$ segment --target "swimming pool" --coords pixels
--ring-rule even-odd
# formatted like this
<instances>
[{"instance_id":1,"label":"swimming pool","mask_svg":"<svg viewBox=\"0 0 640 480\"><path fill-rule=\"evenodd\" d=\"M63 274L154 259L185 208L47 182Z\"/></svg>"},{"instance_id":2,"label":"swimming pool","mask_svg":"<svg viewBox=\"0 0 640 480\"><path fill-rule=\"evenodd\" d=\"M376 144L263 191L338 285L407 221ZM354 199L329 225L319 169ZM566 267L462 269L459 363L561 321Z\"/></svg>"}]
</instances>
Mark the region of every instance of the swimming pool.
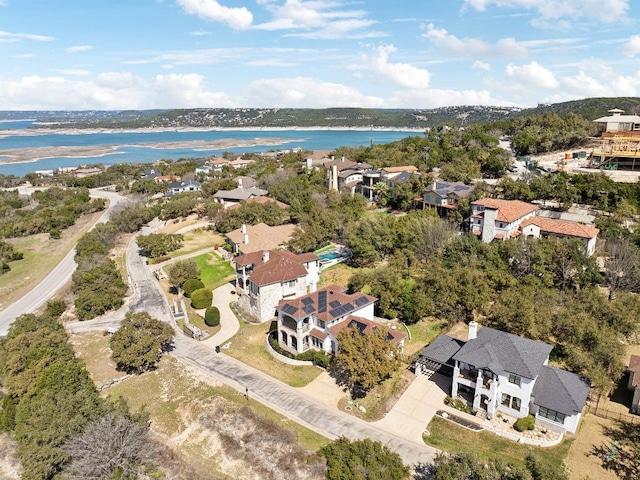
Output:
<instances>
[{"instance_id":1,"label":"swimming pool","mask_svg":"<svg viewBox=\"0 0 640 480\"><path fill-rule=\"evenodd\" d=\"M342 257L342 255L335 251L331 251L333 252L324 253L319 255L321 263L322 262L328 262Z\"/></svg>"}]
</instances>

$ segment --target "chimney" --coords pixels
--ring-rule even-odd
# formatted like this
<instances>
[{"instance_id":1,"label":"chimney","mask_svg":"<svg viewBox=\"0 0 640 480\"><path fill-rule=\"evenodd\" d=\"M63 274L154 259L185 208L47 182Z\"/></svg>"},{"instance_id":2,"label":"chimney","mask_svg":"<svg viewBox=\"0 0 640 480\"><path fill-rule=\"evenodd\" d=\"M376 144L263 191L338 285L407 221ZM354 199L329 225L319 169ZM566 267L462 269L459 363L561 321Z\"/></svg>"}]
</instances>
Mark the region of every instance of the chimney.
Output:
<instances>
[{"instance_id":1,"label":"chimney","mask_svg":"<svg viewBox=\"0 0 640 480\"><path fill-rule=\"evenodd\" d=\"M477 338L478 324L476 321L469 322L468 340L476 339Z\"/></svg>"},{"instance_id":2,"label":"chimney","mask_svg":"<svg viewBox=\"0 0 640 480\"><path fill-rule=\"evenodd\" d=\"M244 235L248 234L247 233L246 224L243 223L241 227L241 233Z\"/></svg>"},{"instance_id":3,"label":"chimney","mask_svg":"<svg viewBox=\"0 0 640 480\"><path fill-rule=\"evenodd\" d=\"M331 179L330 186L329 188L333 190L338 191L338 172L337 165L334 164L332 167Z\"/></svg>"},{"instance_id":4,"label":"chimney","mask_svg":"<svg viewBox=\"0 0 640 480\"><path fill-rule=\"evenodd\" d=\"M263 263L267 263L269 261L270 255L269 251L268 250L264 250L262 255L262 259Z\"/></svg>"},{"instance_id":5,"label":"chimney","mask_svg":"<svg viewBox=\"0 0 640 480\"><path fill-rule=\"evenodd\" d=\"M244 187L243 186L242 178L239 177L237 180L238 186L240 188Z\"/></svg>"},{"instance_id":6,"label":"chimney","mask_svg":"<svg viewBox=\"0 0 640 480\"><path fill-rule=\"evenodd\" d=\"M437 181L434 177L432 184L432 191L434 191L435 193L437 186Z\"/></svg>"},{"instance_id":7,"label":"chimney","mask_svg":"<svg viewBox=\"0 0 640 480\"><path fill-rule=\"evenodd\" d=\"M249 237L247 233L245 233L244 236L244 243L245 245L249 243Z\"/></svg>"},{"instance_id":8,"label":"chimney","mask_svg":"<svg viewBox=\"0 0 640 480\"><path fill-rule=\"evenodd\" d=\"M341 161L344 162L345 161L345 157L343 156L342 155Z\"/></svg>"}]
</instances>

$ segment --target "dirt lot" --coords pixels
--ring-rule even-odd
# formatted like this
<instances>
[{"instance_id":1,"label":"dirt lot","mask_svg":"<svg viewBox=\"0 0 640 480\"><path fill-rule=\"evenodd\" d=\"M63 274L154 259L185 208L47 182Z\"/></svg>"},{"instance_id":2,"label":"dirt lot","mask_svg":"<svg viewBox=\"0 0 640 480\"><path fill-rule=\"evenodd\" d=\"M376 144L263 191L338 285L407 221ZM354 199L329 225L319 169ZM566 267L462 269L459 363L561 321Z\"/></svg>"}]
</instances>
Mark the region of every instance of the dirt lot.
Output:
<instances>
[{"instance_id":1,"label":"dirt lot","mask_svg":"<svg viewBox=\"0 0 640 480\"><path fill-rule=\"evenodd\" d=\"M603 428L615 426L615 422L597 417L588 413L584 417L578 434L572 444L565 462L570 473L571 480L620 480L612 471L606 470L602 467L602 460L593 452L596 447L604 446L608 447L611 443L611 439L605 436L603 432Z\"/></svg>"}]
</instances>

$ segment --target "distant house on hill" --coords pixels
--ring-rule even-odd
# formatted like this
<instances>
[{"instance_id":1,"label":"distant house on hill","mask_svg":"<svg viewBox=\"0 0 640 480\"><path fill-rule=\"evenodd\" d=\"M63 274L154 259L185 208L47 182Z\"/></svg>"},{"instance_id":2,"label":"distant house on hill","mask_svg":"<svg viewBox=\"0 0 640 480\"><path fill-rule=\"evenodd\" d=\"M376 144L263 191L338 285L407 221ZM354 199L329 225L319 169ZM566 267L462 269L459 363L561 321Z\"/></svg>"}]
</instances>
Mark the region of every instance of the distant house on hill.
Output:
<instances>
[{"instance_id":1,"label":"distant house on hill","mask_svg":"<svg viewBox=\"0 0 640 480\"><path fill-rule=\"evenodd\" d=\"M172 182L169 186L166 196L170 196L182 193L191 192L196 192L201 190L201 186L200 183L192 180L186 181L180 181Z\"/></svg>"},{"instance_id":2,"label":"distant house on hill","mask_svg":"<svg viewBox=\"0 0 640 480\"><path fill-rule=\"evenodd\" d=\"M362 172L362 182L360 189L362 194L369 202L373 202L376 198L381 183L391 188L407 181L414 175L420 175L416 166L405 166L387 167L380 169L369 169Z\"/></svg>"},{"instance_id":3,"label":"distant house on hill","mask_svg":"<svg viewBox=\"0 0 640 480\"><path fill-rule=\"evenodd\" d=\"M640 132L640 116L636 115L624 115L624 110L618 109L612 109L608 111L611 115L599 118L593 121L598 124L599 122L602 132L616 133L625 132Z\"/></svg>"},{"instance_id":4,"label":"distant house on hill","mask_svg":"<svg viewBox=\"0 0 640 480\"><path fill-rule=\"evenodd\" d=\"M520 228L524 236L537 238L550 236L562 238L576 238L583 241L588 255L593 255L595 252L597 237L600 229L575 222L559 220L544 217L534 216L525 220L520 224Z\"/></svg>"},{"instance_id":5,"label":"distant house on hill","mask_svg":"<svg viewBox=\"0 0 640 480\"><path fill-rule=\"evenodd\" d=\"M364 163L359 163L348 160L343 156L339 159L333 159L323 165L327 175L327 187L331 190L337 191L343 193L349 193L353 194L360 191L363 178L363 173L372 169L371 165Z\"/></svg>"},{"instance_id":6,"label":"distant house on hill","mask_svg":"<svg viewBox=\"0 0 640 480\"><path fill-rule=\"evenodd\" d=\"M258 197L264 196L268 194L268 191L255 187L246 187L242 184L242 180L240 178L238 187L231 190L218 190L213 196L215 202L220 203L226 208L238 204L243 201Z\"/></svg>"}]
</instances>

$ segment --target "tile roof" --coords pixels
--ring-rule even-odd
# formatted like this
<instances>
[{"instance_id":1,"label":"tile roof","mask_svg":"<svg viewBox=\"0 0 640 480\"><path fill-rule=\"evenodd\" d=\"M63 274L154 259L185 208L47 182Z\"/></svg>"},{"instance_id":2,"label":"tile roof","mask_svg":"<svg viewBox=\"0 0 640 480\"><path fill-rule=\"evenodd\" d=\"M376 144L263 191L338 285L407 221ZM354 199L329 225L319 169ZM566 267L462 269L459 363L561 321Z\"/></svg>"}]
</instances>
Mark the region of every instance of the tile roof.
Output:
<instances>
[{"instance_id":1,"label":"tile roof","mask_svg":"<svg viewBox=\"0 0 640 480\"><path fill-rule=\"evenodd\" d=\"M344 321L332 326L327 329L335 339L340 332L346 328L350 328L354 327L358 329L361 335L363 335L371 332L378 328L384 328L387 332L387 339L393 343L398 343L402 340L407 337L406 333L391 329L379 323L357 316L349 315Z\"/></svg>"},{"instance_id":2,"label":"tile roof","mask_svg":"<svg viewBox=\"0 0 640 480\"><path fill-rule=\"evenodd\" d=\"M261 286L293 280L303 277L307 275L307 271L303 264L303 260L298 258L300 256L288 251L269 251L269 259L264 263L264 252L260 251L239 256L234 260L237 265L254 265L253 272L248 275L249 280L259 286Z\"/></svg>"},{"instance_id":3,"label":"tile roof","mask_svg":"<svg viewBox=\"0 0 640 480\"><path fill-rule=\"evenodd\" d=\"M596 237L599 233L599 229L576 222L567 221L535 216L524 220L520 225L521 228L531 225L535 225L539 227L541 232L574 237L586 238L588 239Z\"/></svg>"},{"instance_id":4,"label":"tile roof","mask_svg":"<svg viewBox=\"0 0 640 480\"><path fill-rule=\"evenodd\" d=\"M431 344L424 348L420 354L421 357L443 364L449 363L454 355L458 352L465 342L447 335L443 334L437 337Z\"/></svg>"},{"instance_id":5,"label":"tile roof","mask_svg":"<svg viewBox=\"0 0 640 480\"><path fill-rule=\"evenodd\" d=\"M315 292L297 298L281 300L276 307L295 319L301 319L313 315L323 321L328 322L343 317L352 312L356 312L369 305L373 304L377 299L371 296L360 293L349 294L345 293L345 289L337 285L330 285Z\"/></svg>"},{"instance_id":6,"label":"tile roof","mask_svg":"<svg viewBox=\"0 0 640 480\"><path fill-rule=\"evenodd\" d=\"M513 373L529 379L535 379L544 363L547 359L553 347L548 344L524 338L488 327L484 327L478 330L477 338L468 341L452 358L478 368L487 369L497 374L505 372Z\"/></svg>"},{"instance_id":7,"label":"tile roof","mask_svg":"<svg viewBox=\"0 0 640 480\"><path fill-rule=\"evenodd\" d=\"M310 332L310 335L322 340L326 339L329 336L328 333L327 333L316 328L312 328Z\"/></svg>"},{"instance_id":8,"label":"tile roof","mask_svg":"<svg viewBox=\"0 0 640 480\"><path fill-rule=\"evenodd\" d=\"M410 166L405 166L385 167L381 170L387 173L400 173L409 172L409 173L418 171L418 168L412 165L408 165Z\"/></svg>"},{"instance_id":9,"label":"tile roof","mask_svg":"<svg viewBox=\"0 0 640 480\"><path fill-rule=\"evenodd\" d=\"M569 416L581 412L585 404L590 387L589 383L581 377L571 372L548 366L543 366L535 383L532 393L534 404L562 413Z\"/></svg>"},{"instance_id":10,"label":"tile roof","mask_svg":"<svg viewBox=\"0 0 640 480\"><path fill-rule=\"evenodd\" d=\"M498 211L497 213L496 220L511 223L537 210L539 206L518 200L508 200L488 198L485 198L472 202L472 205L482 206L486 209L494 209Z\"/></svg>"},{"instance_id":11,"label":"tile roof","mask_svg":"<svg viewBox=\"0 0 640 480\"><path fill-rule=\"evenodd\" d=\"M246 227L249 240L249 244L243 244L244 236L241 228L228 232L225 236L232 242L238 246L240 251L244 254L259 251L270 250L274 250L280 247L289 241L296 227L295 225L287 224L272 227L260 222L259 224L251 226L247 225Z\"/></svg>"},{"instance_id":12,"label":"tile roof","mask_svg":"<svg viewBox=\"0 0 640 480\"><path fill-rule=\"evenodd\" d=\"M631 355L628 369L633 375L632 387L640 387L640 356L636 355Z\"/></svg>"}]
</instances>

